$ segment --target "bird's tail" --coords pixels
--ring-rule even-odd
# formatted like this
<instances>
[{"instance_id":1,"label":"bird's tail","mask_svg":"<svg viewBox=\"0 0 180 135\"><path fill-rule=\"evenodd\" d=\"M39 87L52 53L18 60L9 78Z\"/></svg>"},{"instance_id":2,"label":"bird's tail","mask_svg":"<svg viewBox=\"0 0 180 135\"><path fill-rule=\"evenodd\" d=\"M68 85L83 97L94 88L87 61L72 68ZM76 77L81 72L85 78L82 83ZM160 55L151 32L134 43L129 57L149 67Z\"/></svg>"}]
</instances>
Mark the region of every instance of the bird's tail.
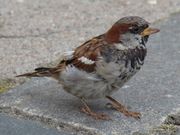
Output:
<instances>
[{"instance_id":1,"label":"bird's tail","mask_svg":"<svg viewBox=\"0 0 180 135\"><path fill-rule=\"evenodd\" d=\"M51 68L41 67L40 68L36 68L34 72L22 74L15 77L43 77L47 76L48 77L49 76L53 76L54 69L53 71L54 68Z\"/></svg>"}]
</instances>

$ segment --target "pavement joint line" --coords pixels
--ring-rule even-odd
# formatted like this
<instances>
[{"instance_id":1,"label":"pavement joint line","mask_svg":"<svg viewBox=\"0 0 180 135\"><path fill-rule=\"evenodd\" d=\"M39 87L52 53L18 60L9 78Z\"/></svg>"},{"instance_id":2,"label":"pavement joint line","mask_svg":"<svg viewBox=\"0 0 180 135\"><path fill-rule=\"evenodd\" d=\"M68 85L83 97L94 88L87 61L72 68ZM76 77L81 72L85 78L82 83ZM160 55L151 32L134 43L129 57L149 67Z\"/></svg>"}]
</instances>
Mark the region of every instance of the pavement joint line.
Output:
<instances>
[{"instance_id":1,"label":"pavement joint line","mask_svg":"<svg viewBox=\"0 0 180 135\"><path fill-rule=\"evenodd\" d=\"M80 132L81 133L84 135L105 135L105 134L99 131L97 131L97 130L83 125L79 123L73 123L60 121L56 121L56 120L51 118L47 116L44 117L44 116L33 115L28 113L29 112L25 112L15 107L3 106L4 107L0 107L0 113L4 113L8 114L17 118L31 120L33 120L41 122L46 125L50 127L56 128L56 129L61 131L61 130L78 133Z\"/></svg>"}]
</instances>

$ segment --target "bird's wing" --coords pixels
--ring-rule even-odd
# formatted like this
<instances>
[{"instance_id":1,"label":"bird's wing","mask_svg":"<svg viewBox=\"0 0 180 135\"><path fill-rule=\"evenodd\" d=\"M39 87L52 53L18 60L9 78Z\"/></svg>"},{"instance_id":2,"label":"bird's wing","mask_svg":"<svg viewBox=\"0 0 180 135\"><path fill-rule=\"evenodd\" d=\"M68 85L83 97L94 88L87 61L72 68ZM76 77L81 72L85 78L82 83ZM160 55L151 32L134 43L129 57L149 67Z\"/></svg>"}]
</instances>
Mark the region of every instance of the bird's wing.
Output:
<instances>
[{"instance_id":1,"label":"bird's wing","mask_svg":"<svg viewBox=\"0 0 180 135\"><path fill-rule=\"evenodd\" d=\"M91 72L95 71L96 62L97 60L103 45L104 45L103 41L102 43L103 35L96 37L86 42L80 46L75 49L75 50L69 59L65 59L61 61L57 67L61 68L63 64L68 65L72 65L79 69L87 72Z\"/></svg>"}]
</instances>

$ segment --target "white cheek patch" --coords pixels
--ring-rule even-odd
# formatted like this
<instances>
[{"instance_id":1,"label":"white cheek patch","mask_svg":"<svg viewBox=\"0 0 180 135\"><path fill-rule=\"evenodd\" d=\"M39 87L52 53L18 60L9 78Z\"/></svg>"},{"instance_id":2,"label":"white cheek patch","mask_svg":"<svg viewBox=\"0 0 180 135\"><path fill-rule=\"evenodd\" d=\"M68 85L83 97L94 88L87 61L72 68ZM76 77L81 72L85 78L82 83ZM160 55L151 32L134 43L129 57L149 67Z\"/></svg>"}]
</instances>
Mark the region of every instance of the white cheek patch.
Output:
<instances>
[{"instance_id":1,"label":"white cheek patch","mask_svg":"<svg viewBox=\"0 0 180 135\"><path fill-rule=\"evenodd\" d=\"M95 61L93 61L83 56L79 58L78 59L78 60L85 64L90 65L95 63Z\"/></svg>"}]
</instances>

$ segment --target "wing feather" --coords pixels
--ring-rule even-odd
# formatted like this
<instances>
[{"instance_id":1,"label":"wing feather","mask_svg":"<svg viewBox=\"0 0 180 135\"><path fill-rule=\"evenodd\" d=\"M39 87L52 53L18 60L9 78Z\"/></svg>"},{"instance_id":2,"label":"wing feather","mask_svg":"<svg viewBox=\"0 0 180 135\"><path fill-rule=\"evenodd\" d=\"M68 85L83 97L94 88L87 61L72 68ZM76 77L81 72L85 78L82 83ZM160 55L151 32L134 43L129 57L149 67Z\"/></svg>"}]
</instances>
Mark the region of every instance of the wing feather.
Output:
<instances>
[{"instance_id":1,"label":"wing feather","mask_svg":"<svg viewBox=\"0 0 180 135\"><path fill-rule=\"evenodd\" d=\"M73 58L72 56L71 59L65 60L63 62L61 61L59 66L63 63L65 63L67 65L71 64L78 68L79 69L83 70L87 72L94 72L95 70L96 62L98 59L99 54L100 56L100 52L101 50L103 45L104 45L103 41L104 35L100 35L100 36L94 38L86 42L80 46L76 48L73 54Z\"/></svg>"}]
</instances>

